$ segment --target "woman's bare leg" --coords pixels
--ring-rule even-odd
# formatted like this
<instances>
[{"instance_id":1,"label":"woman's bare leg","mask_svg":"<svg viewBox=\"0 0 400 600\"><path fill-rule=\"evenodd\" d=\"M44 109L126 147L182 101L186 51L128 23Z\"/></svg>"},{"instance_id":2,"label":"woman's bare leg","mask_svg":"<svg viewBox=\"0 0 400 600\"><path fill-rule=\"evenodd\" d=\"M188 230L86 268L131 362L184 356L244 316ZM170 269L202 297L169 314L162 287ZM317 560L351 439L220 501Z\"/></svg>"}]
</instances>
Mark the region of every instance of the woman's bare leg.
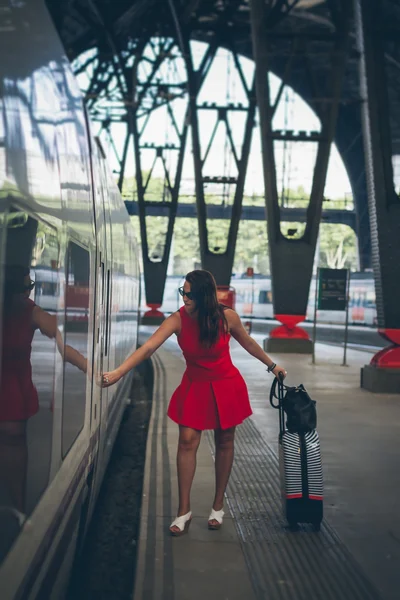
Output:
<instances>
[{"instance_id":1,"label":"woman's bare leg","mask_svg":"<svg viewBox=\"0 0 400 600\"><path fill-rule=\"evenodd\" d=\"M197 451L201 438L201 431L183 426L179 426L179 437L177 457L178 484L179 490L179 504L177 516L182 516L186 514L190 511L190 492L196 468L196 457Z\"/></svg>"},{"instance_id":2,"label":"woman's bare leg","mask_svg":"<svg viewBox=\"0 0 400 600\"><path fill-rule=\"evenodd\" d=\"M231 471L234 455L234 444L235 426L226 430L218 429L214 431L215 443L215 479L216 487L213 505L214 510L218 511L223 508L224 495ZM211 524L218 524L215 520L211 520Z\"/></svg>"},{"instance_id":3,"label":"woman's bare leg","mask_svg":"<svg viewBox=\"0 0 400 600\"><path fill-rule=\"evenodd\" d=\"M0 484L10 494L14 507L22 513L25 511L25 495L27 464L28 457L27 453L26 430L26 421L17 421L13 422L4 422L0 423Z\"/></svg>"}]
</instances>

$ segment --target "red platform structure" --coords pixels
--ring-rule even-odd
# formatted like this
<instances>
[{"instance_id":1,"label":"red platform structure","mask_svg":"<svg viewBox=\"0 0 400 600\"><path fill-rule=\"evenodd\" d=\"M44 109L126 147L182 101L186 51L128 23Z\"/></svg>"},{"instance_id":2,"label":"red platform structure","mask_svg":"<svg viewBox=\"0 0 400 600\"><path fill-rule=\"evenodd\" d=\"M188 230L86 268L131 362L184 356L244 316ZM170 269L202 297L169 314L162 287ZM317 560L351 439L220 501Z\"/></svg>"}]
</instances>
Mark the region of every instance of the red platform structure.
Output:
<instances>
[{"instance_id":1,"label":"red platform structure","mask_svg":"<svg viewBox=\"0 0 400 600\"><path fill-rule=\"evenodd\" d=\"M165 319L165 315L162 311L158 310L161 306L161 304L149 303L148 305L150 309L144 313L141 320L142 324L148 324L146 325L155 324L159 324Z\"/></svg>"},{"instance_id":2,"label":"red platform structure","mask_svg":"<svg viewBox=\"0 0 400 600\"><path fill-rule=\"evenodd\" d=\"M297 326L300 322L304 321L307 315L286 315L278 314L274 317L283 324L273 329L270 333L270 338L289 339L303 339L310 340L308 333L302 328Z\"/></svg>"},{"instance_id":3,"label":"red platform structure","mask_svg":"<svg viewBox=\"0 0 400 600\"><path fill-rule=\"evenodd\" d=\"M361 387L367 389L372 392L389 393L400 394L400 329L394 328L380 328L378 331L382 337L391 342L391 345L381 350L374 355L369 364L364 366L361 370Z\"/></svg>"},{"instance_id":4,"label":"red platform structure","mask_svg":"<svg viewBox=\"0 0 400 600\"><path fill-rule=\"evenodd\" d=\"M305 354L311 354L313 350L313 343L308 334L308 333L297 324L305 320L306 315L275 314L275 319L283 323L272 330L264 341L264 350L267 352L291 352Z\"/></svg>"},{"instance_id":5,"label":"red platform structure","mask_svg":"<svg viewBox=\"0 0 400 600\"><path fill-rule=\"evenodd\" d=\"M380 335L391 343L391 345L379 351L371 360L370 364L378 368L391 369L400 369L400 329L379 329L378 331Z\"/></svg>"},{"instance_id":6,"label":"red platform structure","mask_svg":"<svg viewBox=\"0 0 400 600\"><path fill-rule=\"evenodd\" d=\"M236 301L236 293L235 289L231 286L217 286L217 298L220 303L233 309L235 309Z\"/></svg>"}]
</instances>

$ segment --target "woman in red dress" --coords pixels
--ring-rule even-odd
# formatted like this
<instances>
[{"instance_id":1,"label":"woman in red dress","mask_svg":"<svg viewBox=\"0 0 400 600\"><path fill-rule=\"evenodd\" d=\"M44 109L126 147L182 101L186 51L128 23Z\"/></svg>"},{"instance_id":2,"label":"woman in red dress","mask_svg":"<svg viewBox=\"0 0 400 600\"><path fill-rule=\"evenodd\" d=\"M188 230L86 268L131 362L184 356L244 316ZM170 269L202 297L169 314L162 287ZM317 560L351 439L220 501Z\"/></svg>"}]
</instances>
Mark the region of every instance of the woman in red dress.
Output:
<instances>
[{"instance_id":1,"label":"woman in red dress","mask_svg":"<svg viewBox=\"0 0 400 600\"><path fill-rule=\"evenodd\" d=\"M58 349L65 361L70 362L86 373L87 369L87 359L71 346L65 345L57 326L57 317L44 311L28 298L34 286L29 269L19 265L6 265L5 270L2 329L0 400L0 488L5 488L10 496L13 507L23 516L25 505L25 487L28 458L27 443L27 421L39 411L38 393L32 380L31 352L34 333L37 329L45 336L56 339Z\"/></svg>"},{"instance_id":2,"label":"woman in red dress","mask_svg":"<svg viewBox=\"0 0 400 600\"><path fill-rule=\"evenodd\" d=\"M196 455L203 430L214 430L216 449L215 456L216 490L208 525L210 529L219 529L223 519L223 500L233 461L235 427L252 414L246 385L242 376L230 359L229 342L231 335L252 355L264 363L274 375L287 372L275 363L246 332L236 312L218 303L216 283L210 272L197 270L187 274L183 288L179 290L184 300L184 306L165 320L149 340L129 357L116 370L104 374L102 384L106 387L114 384L131 369L152 355L171 335L175 333L186 361L186 369L181 383L172 396L168 410L168 416L179 425L179 438L177 458L179 501L177 517L170 526L171 535L181 535L187 531L191 520L190 501L190 492L196 468Z\"/></svg>"}]
</instances>

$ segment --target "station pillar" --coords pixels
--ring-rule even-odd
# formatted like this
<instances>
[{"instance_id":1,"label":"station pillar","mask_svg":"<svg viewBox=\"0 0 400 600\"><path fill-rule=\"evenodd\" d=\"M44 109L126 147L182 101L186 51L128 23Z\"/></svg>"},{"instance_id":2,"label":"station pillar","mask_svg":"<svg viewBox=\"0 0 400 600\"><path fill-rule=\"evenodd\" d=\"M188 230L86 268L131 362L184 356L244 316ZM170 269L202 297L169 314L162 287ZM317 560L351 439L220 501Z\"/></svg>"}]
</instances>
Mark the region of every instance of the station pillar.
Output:
<instances>
[{"instance_id":1,"label":"station pillar","mask_svg":"<svg viewBox=\"0 0 400 600\"><path fill-rule=\"evenodd\" d=\"M299 325L306 317L309 292L313 270L315 251L321 218L324 191L331 147L335 133L339 102L348 53L350 16L349 3L342 3L340 14L335 16L336 34L330 48L331 75L325 86L323 94L326 101L316 109L321 122L321 131L314 137L318 145L309 204L307 208L305 232L301 237L294 238L282 230L281 215L281 208L278 195L275 156L275 141L283 139L273 129L275 107L272 103L268 76L273 52L268 37L266 0L253 0L250 4L250 14L253 55L255 66L256 91L261 137L263 167L273 302L275 318L283 324L272 331L264 344L266 351L279 352L312 353L313 343L306 332ZM300 134L297 139L307 141Z\"/></svg>"},{"instance_id":2,"label":"station pillar","mask_svg":"<svg viewBox=\"0 0 400 600\"><path fill-rule=\"evenodd\" d=\"M354 0L357 43L360 58L359 72L362 101L361 109L369 210L371 230L372 258L374 272L378 326L378 331L391 344L374 356L369 364L361 370L361 387L373 392L400 393L400 246L399 242L400 228L400 200L395 191L393 175L392 156L392 145L390 123L390 107L385 59L384 38L384 25L382 21L382 9L380 0Z\"/></svg>"}]
</instances>

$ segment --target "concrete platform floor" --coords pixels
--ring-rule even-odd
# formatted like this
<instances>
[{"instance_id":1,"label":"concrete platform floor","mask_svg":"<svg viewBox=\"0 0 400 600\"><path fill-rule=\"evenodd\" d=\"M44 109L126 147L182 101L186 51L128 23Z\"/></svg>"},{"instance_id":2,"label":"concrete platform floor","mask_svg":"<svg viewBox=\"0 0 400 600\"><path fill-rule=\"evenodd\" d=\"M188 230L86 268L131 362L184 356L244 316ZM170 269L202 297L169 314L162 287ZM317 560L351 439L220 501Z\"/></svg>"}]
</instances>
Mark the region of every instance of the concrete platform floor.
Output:
<instances>
[{"instance_id":1,"label":"concrete platform floor","mask_svg":"<svg viewBox=\"0 0 400 600\"><path fill-rule=\"evenodd\" d=\"M342 350L336 347L317 344L317 364L313 366L308 355L273 355L274 359L288 369L288 384L303 383L317 403L319 432L322 446L325 484L325 523L320 533L313 533L305 527L297 533L287 531L281 514L277 476L277 413L268 404L268 393L272 379L263 366L233 341L232 358L247 381L254 413L238 430L235 462L227 492L225 526L218 532L209 532L206 523L213 495L214 480L211 435L205 432L198 454L198 467L192 493L193 521L188 535L181 538L171 538L167 530L177 508L176 461L177 427L165 415L168 402L185 368L176 341L170 340L155 355L155 382L153 412L148 438L141 531L134 598L194 600L198 598L218 599L267 598L271 600L293 600L329 598L333 600L400 599L400 520L398 514L400 487L399 454L400 412L400 395L373 394L359 388L359 368L370 361L370 354L349 350L348 356L349 367L342 367ZM264 336L255 336L260 343Z\"/></svg>"}]
</instances>

